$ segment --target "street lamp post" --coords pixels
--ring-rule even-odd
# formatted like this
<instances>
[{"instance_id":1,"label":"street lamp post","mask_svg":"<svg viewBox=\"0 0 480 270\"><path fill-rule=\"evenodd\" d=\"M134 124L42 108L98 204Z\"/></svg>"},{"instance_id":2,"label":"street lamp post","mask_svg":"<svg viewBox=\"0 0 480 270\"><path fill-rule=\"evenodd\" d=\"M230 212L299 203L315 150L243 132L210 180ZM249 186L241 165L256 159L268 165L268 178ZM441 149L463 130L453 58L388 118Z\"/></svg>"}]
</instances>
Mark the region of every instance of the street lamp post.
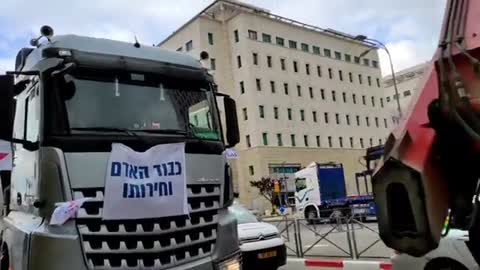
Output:
<instances>
[{"instance_id":1,"label":"street lamp post","mask_svg":"<svg viewBox=\"0 0 480 270\"><path fill-rule=\"evenodd\" d=\"M378 46L375 48L381 48L385 50L388 56L392 77L395 95L397 104L397 108L399 116L399 118L402 118L402 112L400 102L400 96L398 90L395 73L392 60L391 55L388 49L385 45L385 44L375 39L372 39L367 37L363 35L359 35L355 37L355 40L364 41L369 41L374 43ZM374 48L370 48L362 53L357 57L361 58L364 56Z\"/></svg>"}]
</instances>

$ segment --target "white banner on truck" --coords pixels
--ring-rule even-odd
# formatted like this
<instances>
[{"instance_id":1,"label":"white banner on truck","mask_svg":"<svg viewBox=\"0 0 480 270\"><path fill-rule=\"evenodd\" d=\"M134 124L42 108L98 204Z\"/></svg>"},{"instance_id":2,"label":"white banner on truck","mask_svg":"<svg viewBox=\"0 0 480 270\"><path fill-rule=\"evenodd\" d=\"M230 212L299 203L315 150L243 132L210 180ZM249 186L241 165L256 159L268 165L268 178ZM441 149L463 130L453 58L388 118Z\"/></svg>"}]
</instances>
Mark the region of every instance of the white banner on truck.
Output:
<instances>
[{"instance_id":1,"label":"white banner on truck","mask_svg":"<svg viewBox=\"0 0 480 270\"><path fill-rule=\"evenodd\" d=\"M12 150L11 143L7 141L1 140L0 141L0 171L11 171L13 162L12 157Z\"/></svg>"},{"instance_id":2,"label":"white banner on truck","mask_svg":"<svg viewBox=\"0 0 480 270\"><path fill-rule=\"evenodd\" d=\"M105 193L103 211L103 219L108 220L154 218L170 216L188 215L186 180L185 155L185 143L180 143L155 146L144 152L137 152L122 144L112 144L112 150L108 163L105 187Z\"/></svg>"}]
</instances>

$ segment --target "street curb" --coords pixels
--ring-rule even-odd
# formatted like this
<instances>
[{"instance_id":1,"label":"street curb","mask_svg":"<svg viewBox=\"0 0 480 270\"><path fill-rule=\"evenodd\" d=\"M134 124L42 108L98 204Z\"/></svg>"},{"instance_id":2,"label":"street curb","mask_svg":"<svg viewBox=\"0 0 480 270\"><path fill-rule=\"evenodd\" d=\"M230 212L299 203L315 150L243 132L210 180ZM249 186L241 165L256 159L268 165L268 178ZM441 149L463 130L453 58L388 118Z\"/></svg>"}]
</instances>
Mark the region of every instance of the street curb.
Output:
<instances>
[{"instance_id":1,"label":"street curb","mask_svg":"<svg viewBox=\"0 0 480 270\"><path fill-rule=\"evenodd\" d=\"M392 270L392 266L391 262L371 261L346 260L345 261L341 260L333 260L311 259L306 259L304 262L306 267L314 267L333 268L351 270Z\"/></svg>"}]
</instances>

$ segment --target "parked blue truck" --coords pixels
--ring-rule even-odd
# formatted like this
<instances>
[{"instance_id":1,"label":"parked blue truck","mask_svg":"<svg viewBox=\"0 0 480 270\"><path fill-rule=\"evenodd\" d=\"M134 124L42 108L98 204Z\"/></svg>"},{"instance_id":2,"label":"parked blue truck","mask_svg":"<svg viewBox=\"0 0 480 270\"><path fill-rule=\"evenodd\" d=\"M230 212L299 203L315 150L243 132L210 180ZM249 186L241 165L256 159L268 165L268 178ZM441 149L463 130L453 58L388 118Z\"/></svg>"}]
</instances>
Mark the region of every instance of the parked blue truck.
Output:
<instances>
[{"instance_id":1,"label":"parked blue truck","mask_svg":"<svg viewBox=\"0 0 480 270\"><path fill-rule=\"evenodd\" d=\"M330 219L338 217L348 217L355 215L363 219L374 218L376 214L374 202L372 194L363 195L347 196L343 165L338 163L318 163L314 162L305 168L295 173L295 180L296 188L295 197L297 210L307 219L311 221L322 219Z\"/></svg>"}]
</instances>

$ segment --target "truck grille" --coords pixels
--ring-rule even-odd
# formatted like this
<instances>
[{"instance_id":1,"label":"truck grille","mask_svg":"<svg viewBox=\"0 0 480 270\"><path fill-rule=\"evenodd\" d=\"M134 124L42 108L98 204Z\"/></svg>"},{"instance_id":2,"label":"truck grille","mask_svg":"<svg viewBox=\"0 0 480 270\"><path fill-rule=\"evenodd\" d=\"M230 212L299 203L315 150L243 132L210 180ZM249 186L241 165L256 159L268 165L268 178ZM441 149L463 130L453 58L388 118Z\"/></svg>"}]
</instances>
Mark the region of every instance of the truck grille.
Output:
<instances>
[{"instance_id":1,"label":"truck grille","mask_svg":"<svg viewBox=\"0 0 480 270\"><path fill-rule=\"evenodd\" d=\"M104 188L74 189L74 199L89 197L93 199L84 203L83 207L78 211L76 221L83 245L83 250L88 267L95 270L106 269L163 269L178 265L210 255L215 246L218 218L218 210L220 206L220 185L187 185L190 218L185 216L149 219L123 220L102 220L103 200Z\"/></svg>"}]
</instances>

